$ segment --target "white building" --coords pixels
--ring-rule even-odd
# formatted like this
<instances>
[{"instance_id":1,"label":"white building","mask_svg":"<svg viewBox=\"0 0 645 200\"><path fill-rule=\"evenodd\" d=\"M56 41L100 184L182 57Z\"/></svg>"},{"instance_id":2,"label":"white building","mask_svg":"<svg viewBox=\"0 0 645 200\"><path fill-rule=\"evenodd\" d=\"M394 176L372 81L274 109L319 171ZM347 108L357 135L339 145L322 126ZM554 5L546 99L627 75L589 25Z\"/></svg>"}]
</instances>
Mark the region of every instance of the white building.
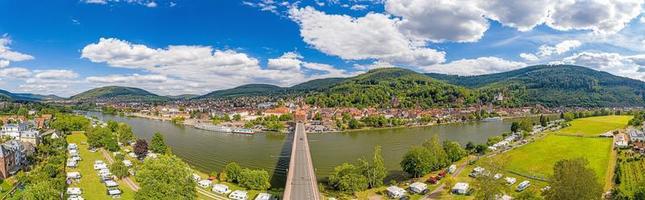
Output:
<instances>
[{"instance_id":1,"label":"white building","mask_svg":"<svg viewBox=\"0 0 645 200\"><path fill-rule=\"evenodd\" d=\"M625 136L626 135L621 134L617 134L615 140L615 146L618 148L628 148L629 146L628 142Z\"/></svg>"}]
</instances>

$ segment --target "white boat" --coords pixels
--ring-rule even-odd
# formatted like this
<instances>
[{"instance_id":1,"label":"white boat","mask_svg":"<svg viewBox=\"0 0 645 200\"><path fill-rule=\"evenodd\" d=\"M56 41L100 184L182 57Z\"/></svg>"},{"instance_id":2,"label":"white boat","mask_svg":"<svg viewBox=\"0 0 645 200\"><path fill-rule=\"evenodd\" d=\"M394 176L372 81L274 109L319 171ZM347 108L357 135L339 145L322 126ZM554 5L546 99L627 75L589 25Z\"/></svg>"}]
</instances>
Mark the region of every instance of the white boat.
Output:
<instances>
[{"instance_id":1,"label":"white boat","mask_svg":"<svg viewBox=\"0 0 645 200\"><path fill-rule=\"evenodd\" d=\"M502 121L502 118L500 117L488 117L490 118L485 118L480 121L489 122Z\"/></svg>"},{"instance_id":2,"label":"white boat","mask_svg":"<svg viewBox=\"0 0 645 200\"><path fill-rule=\"evenodd\" d=\"M196 128L204 130L219 132L222 132L229 133L234 131L231 128L223 126L212 125L208 124L199 124L194 127Z\"/></svg>"},{"instance_id":3,"label":"white boat","mask_svg":"<svg viewBox=\"0 0 645 200\"><path fill-rule=\"evenodd\" d=\"M240 128L236 128L232 130L233 133L246 134L255 134L255 133L252 129Z\"/></svg>"}]
</instances>

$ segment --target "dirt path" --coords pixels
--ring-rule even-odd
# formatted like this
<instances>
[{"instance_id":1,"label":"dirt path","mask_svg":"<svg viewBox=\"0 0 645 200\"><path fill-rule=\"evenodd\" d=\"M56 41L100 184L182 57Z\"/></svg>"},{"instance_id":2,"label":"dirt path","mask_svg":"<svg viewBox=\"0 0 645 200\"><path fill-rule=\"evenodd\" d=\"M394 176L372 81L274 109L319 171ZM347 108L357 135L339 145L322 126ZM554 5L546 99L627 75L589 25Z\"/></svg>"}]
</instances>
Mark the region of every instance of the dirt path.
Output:
<instances>
[{"instance_id":1,"label":"dirt path","mask_svg":"<svg viewBox=\"0 0 645 200\"><path fill-rule=\"evenodd\" d=\"M228 200L227 198L213 194L206 190L198 186L197 187L197 192L206 197L211 198L209 199L222 200Z\"/></svg>"},{"instance_id":2,"label":"dirt path","mask_svg":"<svg viewBox=\"0 0 645 200\"><path fill-rule=\"evenodd\" d=\"M138 185L133 181L132 181L130 177L125 177L121 179L135 192L138 191L140 189ZM103 149L101 149L101 154L102 152L103 156L107 161L110 164L114 163L114 160L109 153Z\"/></svg>"}]
</instances>

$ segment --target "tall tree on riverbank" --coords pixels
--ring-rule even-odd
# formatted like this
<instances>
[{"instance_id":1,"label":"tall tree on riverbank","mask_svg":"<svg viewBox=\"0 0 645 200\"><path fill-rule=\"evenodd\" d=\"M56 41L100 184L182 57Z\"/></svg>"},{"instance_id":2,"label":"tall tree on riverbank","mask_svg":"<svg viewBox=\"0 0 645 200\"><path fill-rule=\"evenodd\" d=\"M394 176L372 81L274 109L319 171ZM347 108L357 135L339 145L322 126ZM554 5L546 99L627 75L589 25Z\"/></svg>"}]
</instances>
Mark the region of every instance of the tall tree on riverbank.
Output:
<instances>
[{"instance_id":1,"label":"tall tree on riverbank","mask_svg":"<svg viewBox=\"0 0 645 200\"><path fill-rule=\"evenodd\" d=\"M588 161L583 158L578 158L574 159L567 159L558 161L554 166L554 176L551 183L551 189L546 192L546 200L562 200L585 199L592 200L601 199L602 191L602 187L598 180L594 171L587 167Z\"/></svg>"},{"instance_id":2,"label":"tall tree on riverbank","mask_svg":"<svg viewBox=\"0 0 645 200\"><path fill-rule=\"evenodd\" d=\"M151 141L150 148L150 149L152 152L160 154L165 154L167 151L168 147L166 146L164 138L162 134L158 132L155 132Z\"/></svg>"},{"instance_id":3,"label":"tall tree on riverbank","mask_svg":"<svg viewBox=\"0 0 645 200\"><path fill-rule=\"evenodd\" d=\"M362 159L359 160L361 170L363 174L367 179L369 188L374 188L383 185L383 181L387 174L387 170L384 165L384 159L383 161L381 146L376 146L374 149L374 153L373 158L371 163L366 160Z\"/></svg>"},{"instance_id":4,"label":"tall tree on riverbank","mask_svg":"<svg viewBox=\"0 0 645 200\"><path fill-rule=\"evenodd\" d=\"M264 170L253 170L245 168L241 171L238 182L239 182L241 186L254 190L266 190L271 186L269 180L270 182L270 178L268 172Z\"/></svg>"},{"instance_id":5,"label":"tall tree on riverbank","mask_svg":"<svg viewBox=\"0 0 645 200\"><path fill-rule=\"evenodd\" d=\"M404 155L403 159L400 164L402 169L406 172L414 177L419 177L424 175L432 171L433 167L432 160L433 160L432 156L430 152L427 148L416 146L411 149Z\"/></svg>"},{"instance_id":6,"label":"tall tree on riverbank","mask_svg":"<svg viewBox=\"0 0 645 200\"><path fill-rule=\"evenodd\" d=\"M135 143L134 147L133 148L134 153L138 156L136 157L141 160L141 159L145 158L146 155L148 151L148 144L146 140L142 139L138 139Z\"/></svg>"},{"instance_id":7,"label":"tall tree on riverbank","mask_svg":"<svg viewBox=\"0 0 645 200\"><path fill-rule=\"evenodd\" d=\"M432 169L433 170L437 170L444 167L448 166L451 163L439 139L437 135L436 134L431 137L431 139L423 143L423 146L429 150L433 158Z\"/></svg>"},{"instance_id":8,"label":"tall tree on riverbank","mask_svg":"<svg viewBox=\"0 0 645 200\"><path fill-rule=\"evenodd\" d=\"M238 182L241 175L242 167L241 169L240 165L234 162L231 162L226 165L221 175L220 174L220 178L226 180L224 181L233 182Z\"/></svg>"},{"instance_id":9,"label":"tall tree on riverbank","mask_svg":"<svg viewBox=\"0 0 645 200\"><path fill-rule=\"evenodd\" d=\"M180 199L191 200L196 199L196 183L192 179L192 173L188 165L178 158L173 155L161 155L155 159L147 159L143 164L140 170L138 170L136 177L137 182L140 184L141 188L135 195L135 200L148 200L171 199Z\"/></svg>"},{"instance_id":10,"label":"tall tree on riverbank","mask_svg":"<svg viewBox=\"0 0 645 200\"><path fill-rule=\"evenodd\" d=\"M124 123L119 123L117 130L118 141L124 144L125 145L129 145L129 142L133 141L135 138L132 129L128 124Z\"/></svg>"},{"instance_id":11,"label":"tall tree on riverbank","mask_svg":"<svg viewBox=\"0 0 645 200\"><path fill-rule=\"evenodd\" d=\"M444 141L443 144L443 148L446 153L448 158L450 162L455 162L467 155L467 151L463 148L462 148L460 144L454 141Z\"/></svg>"},{"instance_id":12,"label":"tall tree on riverbank","mask_svg":"<svg viewBox=\"0 0 645 200\"><path fill-rule=\"evenodd\" d=\"M360 168L348 163L344 163L334 168L335 169L329 177L329 184L334 188L339 191L343 192L352 193L358 191L364 190L368 188L368 181L366 177L362 174Z\"/></svg>"}]
</instances>

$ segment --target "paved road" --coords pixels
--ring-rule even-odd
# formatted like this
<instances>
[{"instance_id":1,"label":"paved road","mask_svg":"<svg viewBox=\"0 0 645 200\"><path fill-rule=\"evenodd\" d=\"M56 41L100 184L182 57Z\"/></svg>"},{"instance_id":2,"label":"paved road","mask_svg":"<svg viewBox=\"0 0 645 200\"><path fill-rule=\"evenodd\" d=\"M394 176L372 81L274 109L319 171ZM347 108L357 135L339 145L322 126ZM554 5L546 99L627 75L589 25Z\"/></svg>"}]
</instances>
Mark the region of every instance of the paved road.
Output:
<instances>
[{"instance_id":1,"label":"paved road","mask_svg":"<svg viewBox=\"0 0 645 200\"><path fill-rule=\"evenodd\" d=\"M320 195L318 188L317 181L314 172L307 138L303 123L297 123L293 139L292 150L288 174L284 197L285 200L320 200Z\"/></svg>"}]
</instances>

